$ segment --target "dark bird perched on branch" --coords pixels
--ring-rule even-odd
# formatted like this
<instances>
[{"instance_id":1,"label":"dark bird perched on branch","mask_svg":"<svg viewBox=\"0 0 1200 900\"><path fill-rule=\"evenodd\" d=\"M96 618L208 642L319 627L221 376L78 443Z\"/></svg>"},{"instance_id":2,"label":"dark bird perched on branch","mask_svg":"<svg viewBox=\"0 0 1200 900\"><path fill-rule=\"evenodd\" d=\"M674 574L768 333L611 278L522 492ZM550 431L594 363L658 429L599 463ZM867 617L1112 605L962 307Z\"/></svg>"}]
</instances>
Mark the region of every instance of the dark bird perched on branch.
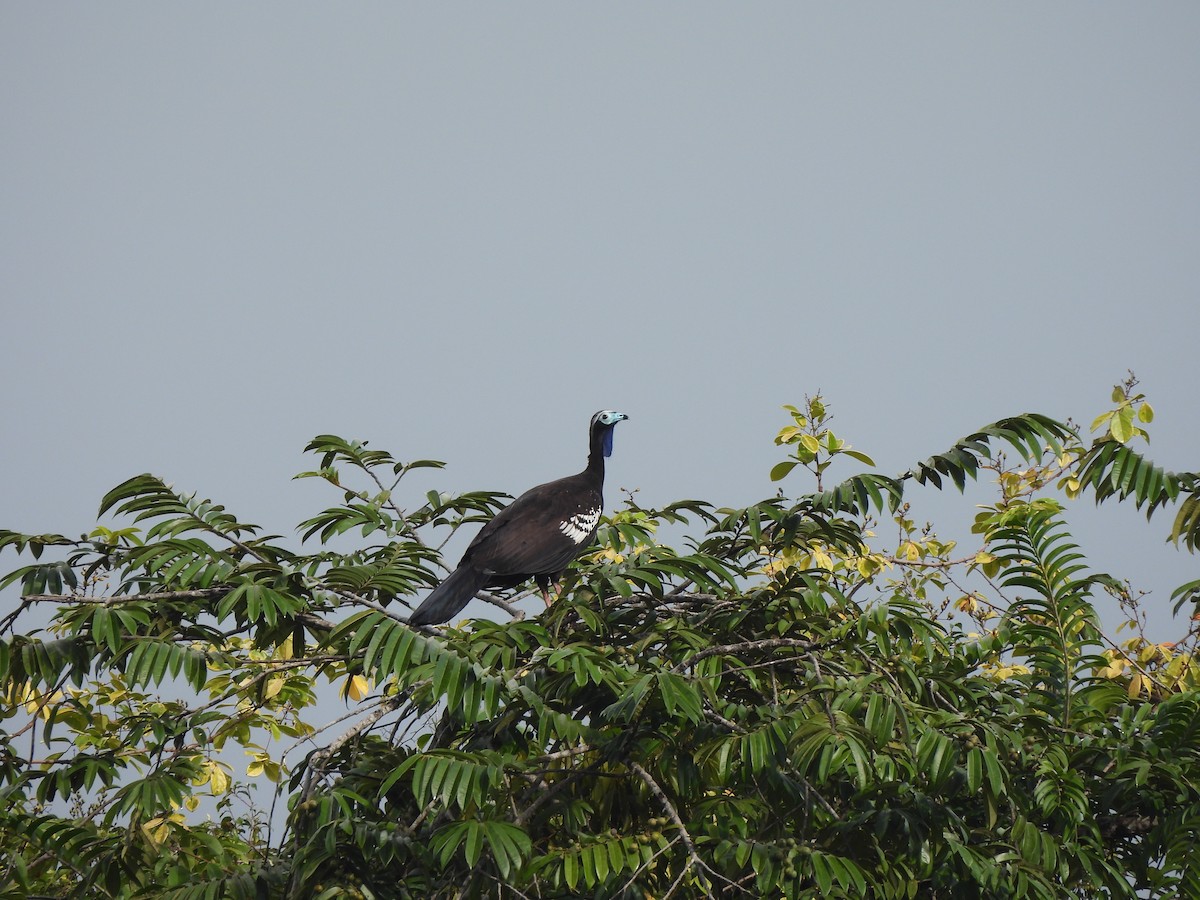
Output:
<instances>
[{"instance_id":1,"label":"dark bird perched on branch","mask_svg":"<svg viewBox=\"0 0 1200 900\"><path fill-rule=\"evenodd\" d=\"M462 556L457 568L424 600L408 619L411 625L444 623L459 613L480 589L513 587L531 578L536 580L546 604L550 605L549 583L557 582L566 566L592 542L597 531L603 505L604 459L612 453L613 429L618 422L629 417L622 413L604 409L591 417L588 465L581 473L531 488L506 507L481 529Z\"/></svg>"}]
</instances>

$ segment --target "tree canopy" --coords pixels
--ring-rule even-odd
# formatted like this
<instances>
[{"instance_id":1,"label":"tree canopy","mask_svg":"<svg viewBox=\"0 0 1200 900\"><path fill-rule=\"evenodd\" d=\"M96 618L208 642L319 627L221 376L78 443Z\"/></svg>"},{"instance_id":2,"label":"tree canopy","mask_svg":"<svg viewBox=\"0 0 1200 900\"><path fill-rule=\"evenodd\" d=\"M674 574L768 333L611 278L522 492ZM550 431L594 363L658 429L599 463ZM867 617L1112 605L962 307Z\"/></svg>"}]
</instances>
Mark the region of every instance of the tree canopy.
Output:
<instances>
[{"instance_id":1,"label":"tree canopy","mask_svg":"<svg viewBox=\"0 0 1200 900\"><path fill-rule=\"evenodd\" d=\"M596 547L569 571L559 600L534 618L495 595L496 616L438 629L408 627L404 614L448 571L440 550L456 530L487 520L504 502L497 492L416 494L409 474L441 463L400 460L366 443L323 434L307 445L316 467L296 477L326 481L337 502L298 525L300 540L265 534L224 507L147 474L128 479L103 498L99 513L114 522L80 537L0 531L0 549L25 557L0 586L20 585L18 606L0 620L0 897L194 898L1143 897L1200 897L1200 696L1194 655L1200 579L1175 590L1181 638L1167 645L1146 639L1141 601L1123 579L1132 573L1094 568L1071 539L1067 501L1080 496L1132 504L1186 552L1200 543L1200 474L1166 472L1136 448L1154 414L1130 379L1088 431L1033 413L992 423L895 476L832 432L830 412L820 395L792 408L775 441L788 456L771 471L780 493L743 509L690 500L648 510L631 496L605 520ZM913 485L960 489L983 476L996 482L995 502L979 511L967 549L916 519L907 500ZM1093 602L1100 593L1116 596L1129 621L1103 624ZM833 484L828 471L840 459L865 470ZM670 547L661 530L692 534Z\"/></svg>"}]
</instances>

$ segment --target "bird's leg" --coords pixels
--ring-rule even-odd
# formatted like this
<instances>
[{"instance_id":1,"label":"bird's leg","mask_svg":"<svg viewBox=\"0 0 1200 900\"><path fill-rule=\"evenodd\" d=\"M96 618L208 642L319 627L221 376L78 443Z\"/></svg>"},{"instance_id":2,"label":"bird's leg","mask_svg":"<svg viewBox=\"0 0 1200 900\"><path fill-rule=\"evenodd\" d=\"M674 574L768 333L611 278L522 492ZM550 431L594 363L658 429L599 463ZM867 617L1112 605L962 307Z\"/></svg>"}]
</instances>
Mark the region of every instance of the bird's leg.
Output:
<instances>
[{"instance_id":1,"label":"bird's leg","mask_svg":"<svg viewBox=\"0 0 1200 900\"><path fill-rule=\"evenodd\" d=\"M536 583L540 589L543 600L547 608L551 606L553 602L560 598L562 594L562 585L560 580L556 579L552 581L551 576L543 575L535 577ZM551 584L554 584L555 591L552 598L549 589Z\"/></svg>"}]
</instances>

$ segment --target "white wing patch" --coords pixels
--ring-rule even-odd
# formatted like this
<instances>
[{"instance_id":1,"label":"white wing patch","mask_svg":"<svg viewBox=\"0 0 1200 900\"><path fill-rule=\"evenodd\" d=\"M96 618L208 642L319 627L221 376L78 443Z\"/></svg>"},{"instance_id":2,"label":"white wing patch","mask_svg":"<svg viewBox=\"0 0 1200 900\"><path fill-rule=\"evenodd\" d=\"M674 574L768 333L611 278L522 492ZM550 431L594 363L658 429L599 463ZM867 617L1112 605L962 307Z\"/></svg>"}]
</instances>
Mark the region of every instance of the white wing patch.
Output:
<instances>
[{"instance_id":1,"label":"white wing patch","mask_svg":"<svg viewBox=\"0 0 1200 900\"><path fill-rule=\"evenodd\" d=\"M600 517L599 508L578 512L559 524L559 530L576 544L580 544L589 538L597 524Z\"/></svg>"}]
</instances>

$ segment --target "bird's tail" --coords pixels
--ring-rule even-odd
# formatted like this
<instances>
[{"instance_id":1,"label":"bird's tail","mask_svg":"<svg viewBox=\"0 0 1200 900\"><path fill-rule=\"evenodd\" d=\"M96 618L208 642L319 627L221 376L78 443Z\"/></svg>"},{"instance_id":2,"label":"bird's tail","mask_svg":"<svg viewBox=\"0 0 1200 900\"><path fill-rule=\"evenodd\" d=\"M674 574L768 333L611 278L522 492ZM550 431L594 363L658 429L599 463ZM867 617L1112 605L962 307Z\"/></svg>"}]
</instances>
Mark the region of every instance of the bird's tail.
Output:
<instances>
[{"instance_id":1,"label":"bird's tail","mask_svg":"<svg viewBox=\"0 0 1200 900\"><path fill-rule=\"evenodd\" d=\"M444 623L457 615L486 583L488 577L486 573L468 565L462 565L438 585L409 617L409 624L414 625L437 624Z\"/></svg>"}]
</instances>

